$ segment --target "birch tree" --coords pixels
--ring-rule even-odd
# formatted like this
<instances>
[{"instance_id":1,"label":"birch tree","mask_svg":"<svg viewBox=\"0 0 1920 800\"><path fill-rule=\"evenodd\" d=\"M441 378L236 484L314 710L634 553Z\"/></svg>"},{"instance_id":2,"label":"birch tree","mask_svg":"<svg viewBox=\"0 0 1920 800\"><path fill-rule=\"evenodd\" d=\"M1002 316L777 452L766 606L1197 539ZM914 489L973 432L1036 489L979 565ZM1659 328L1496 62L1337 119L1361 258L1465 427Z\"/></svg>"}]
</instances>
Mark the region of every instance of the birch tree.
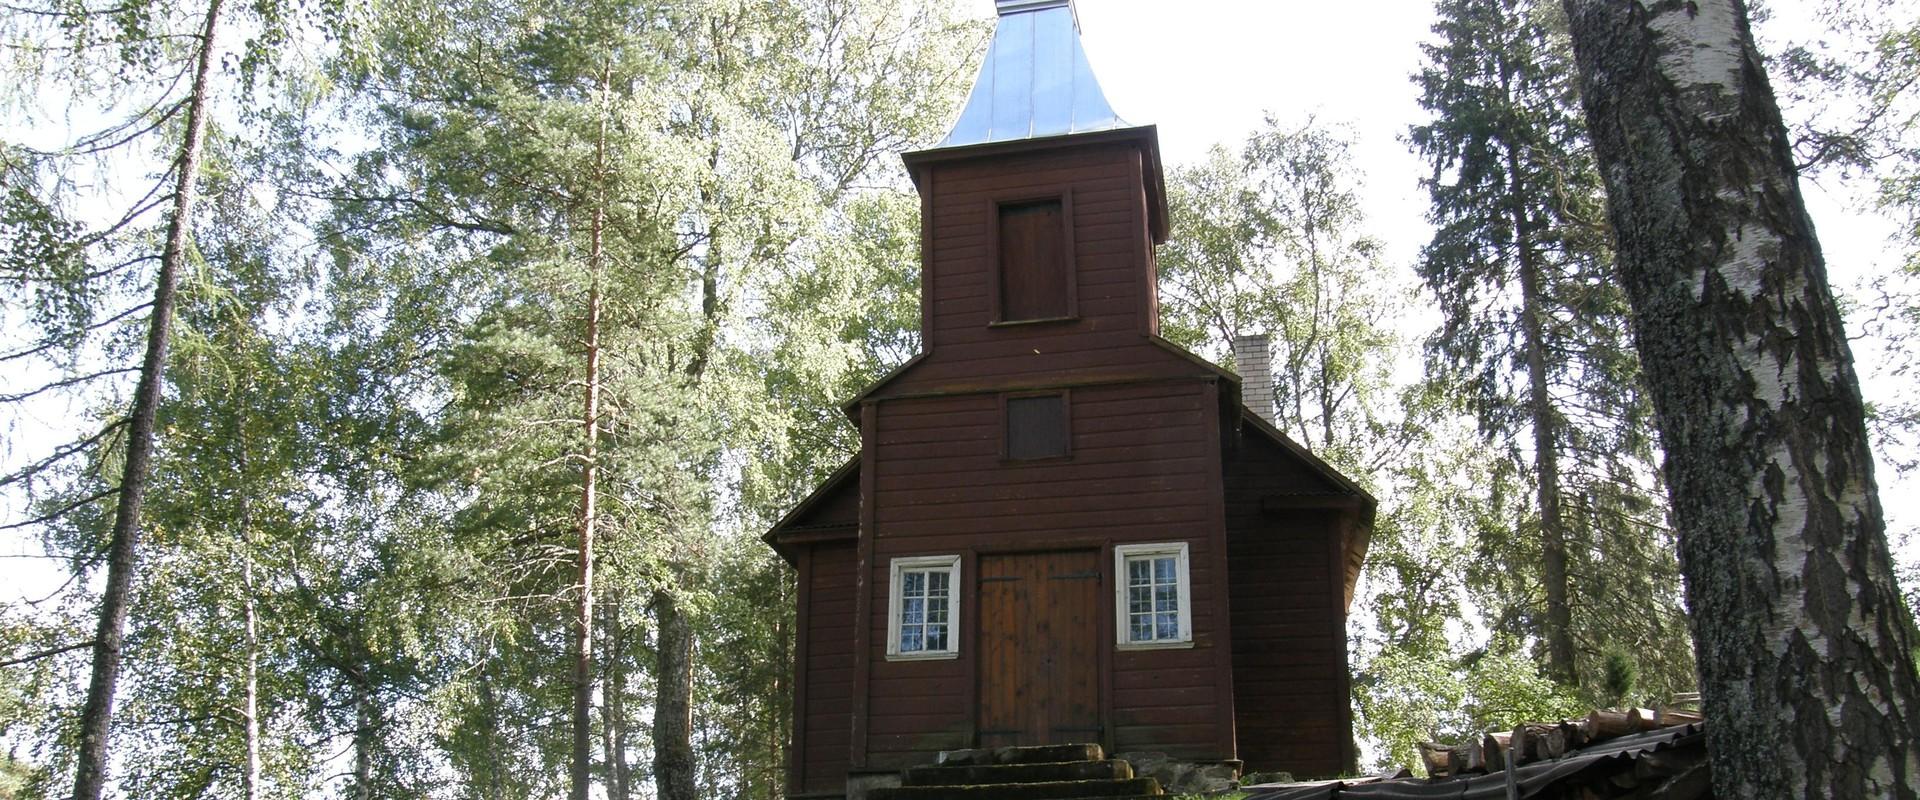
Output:
<instances>
[{"instance_id":1,"label":"birch tree","mask_svg":"<svg viewBox=\"0 0 1920 800\"><path fill-rule=\"evenodd\" d=\"M1379 260L1380 243L1366 231L1348 131L1313 119L1286 124L1271 116L1233 152L1216 146L1202 163L1174 170L1169 179L1169 205L1181 235L1164 247L1160 256L1164 331L1169 339L1202 352L1225 353L1235 338L1247 334L1268 335L1273 348L1274 396L1256 399L1274 408L1277 427L1324 458L1370 483L1384 473L1403 433L1390 424L1389 372L1402 343L1382 322L1399 313L1408 295Z\"/></svg>"},{"instance_id":2,"label":"birch tree","mask_svg":"<svg viewBox=\"0 0 1920 800\"><path fill-rule=\"evenodd\" d=\"M1800 191L1788 138L1741 0L1667 1L1567 0L1585 107L1607 191L1623 283L1634 310L1634 331L1657 416L1696 643L1716 796L1733 797L1920 797L1920 674L1915 674L1913 621L1895 582L1869 449L1860 391L1841 317Z\"/></svg>"}]
</instances>

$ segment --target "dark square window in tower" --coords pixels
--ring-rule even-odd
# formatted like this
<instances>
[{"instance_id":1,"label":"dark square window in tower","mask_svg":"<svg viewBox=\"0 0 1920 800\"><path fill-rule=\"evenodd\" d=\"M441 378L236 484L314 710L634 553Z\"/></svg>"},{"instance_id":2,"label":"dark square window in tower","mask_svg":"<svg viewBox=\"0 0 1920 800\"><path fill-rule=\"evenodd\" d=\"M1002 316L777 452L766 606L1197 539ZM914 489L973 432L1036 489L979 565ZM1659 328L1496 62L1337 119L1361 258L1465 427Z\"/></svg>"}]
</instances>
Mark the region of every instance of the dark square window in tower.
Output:
<instances>
[{"instance_id":1,"label":"dark square window in tower","mask_svg":"<svg viewBox=\"0 0 1920 800\"><path fill-rule=\"evenodd\" d=\"M1069 453L1069 424L1066 398L1064 393L1007 397L1005 401L1005 455L1010 460L1031 460L1066 457Z\"/></svg>"},{"instance_id":2,"label":"dark square window in tower","mask_svg":"<svg viewBox=\"0 0 1920 800\"><path fill-rule=\"evenodd\" d=\"M1070 244L1066 224L1065 205L1061 198L995 204L997 216L996 241L999 300L996 322L1027 321L1073 317Z\"/></svg>"}]
</instances>

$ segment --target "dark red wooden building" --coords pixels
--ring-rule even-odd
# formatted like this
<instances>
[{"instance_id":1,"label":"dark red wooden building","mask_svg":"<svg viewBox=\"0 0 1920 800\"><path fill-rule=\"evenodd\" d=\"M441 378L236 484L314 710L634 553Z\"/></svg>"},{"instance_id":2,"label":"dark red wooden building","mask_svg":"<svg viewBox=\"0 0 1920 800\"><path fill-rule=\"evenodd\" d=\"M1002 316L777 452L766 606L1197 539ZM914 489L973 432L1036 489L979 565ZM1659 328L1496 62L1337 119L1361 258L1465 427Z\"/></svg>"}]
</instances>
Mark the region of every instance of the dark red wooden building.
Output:
<instances>
[{"instance_id":1,"label":"dark red wooden building","mask_svg":"<svg viewBox=\"0 0 1920 800\"><path fill-rule=\"evenodd\" d=\"M1113 115L1087 65L1069 0L1001 0L998 29L972 96L953 131L938 147L904 156L922 197L922 353L846 403L861 432L862 452L775 526L766 539L798 569L798 643L790 790L796 796L839 796L851 774L900 770L948 748L1098 741L1110 752L1157 751L1198 762L1241 758L1249 769L1330 775L1352 763L1345 616L1372 522L1373 498L1247 408L1240 378L1158 337L1155 248L1169 232L1155 127L1130 126Z\"/></svg>"}]
</instances>

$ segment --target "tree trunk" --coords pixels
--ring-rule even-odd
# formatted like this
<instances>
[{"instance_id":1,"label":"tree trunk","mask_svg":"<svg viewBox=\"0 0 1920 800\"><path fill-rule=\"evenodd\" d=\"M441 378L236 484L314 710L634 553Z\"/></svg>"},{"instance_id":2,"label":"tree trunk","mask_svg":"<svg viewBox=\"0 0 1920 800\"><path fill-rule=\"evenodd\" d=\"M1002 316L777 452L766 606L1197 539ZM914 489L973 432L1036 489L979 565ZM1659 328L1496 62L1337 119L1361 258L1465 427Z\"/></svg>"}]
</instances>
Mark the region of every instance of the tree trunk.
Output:
<instances>
[{"instance_id":1,"label":"tree trunk","mask_svg":"<svg viewBox=\"0 0 1920 800\"><path fill-rule=\"evenodd\" d=\"M363 665L353 677L355 717L356 722L353 739L353 759L352 764L354 780L353 800L373 800L373 786L374 735L377 725L377 717L367 671Z\"/></svg>"},{"instance_id":2,"label":"tree trunk","mask_svg":"<svg viewBox=\"0 0 1920 800\"><path fill-rule=\"evenodd\" d=\"M789 616L783 611L775 622L776 670L770 693L772 713L768 714L766 762L771 766L768 772L767 800L778 800L786 794L785 779L790 773L787 759L793 757L786 746L791 724L791 695L786 677L793 674L794 666L790 643L793 639ZM790 609L794 607L792 596L785 590L786 580L782 572L779 609Z\"/></svg>"},{"instance_id":3,"label":"tree trunk","mask_svg":"<svg viewBox=\"0 0 1920 800\"><path fill-rule=\"evenodd\" d=\"M1542 580L1546 603L1546 621L1542 631L1548 647L1548 668L1555 680L1572 685L1577 679L1570 607L1566 524L1562 508L1562 493L1557 436L1558 419L1550 391L1541 299L1542 289L1536 255L1523 213L1515 210L1525 357L1529 382L1528 409L1532 431L1542 563Z\"/></svg>"},{"instance_id":4,"label":"tree trunk","mask_svg":"<svg viewBox=\"0 0 1920 800\"><path fill-rule=\"evenodd\" d=\"M502 777L502 765L506 763L501 752L499 732L495 726L487 726L483 731L488 762L485 767L487 793L485 797L489 800L506 800L507 795ZM494 692L487 662L483 662L479 671L477 683L481 707L487 710L487 720L498 720L500 716L500 705ZM488 653L488 661L497 658L497 654Z\"/></svg>"},{"instance_id":5,"label":"tree trunk","mask_svg":"<svg viewBox=\"0 0 1920 800\"><path fill-rule=\"evenodd\" d=\"M623 594L615 590L604 605L603 613L608 651L605 660L603 735L606 750L607 792L608 800L628 800L631 796L631 768L627 759L629 743L625 699L626 690L625 641L622 619Z\"/></svg>"},{"instance_id":6,"label":"tree trunk","mask_svg":"<svg viewBox=\"0 0 1920 800\"><path fill-rule=\"evenodd\" d=\"M1607 187L1622 279L1632 306L1636 339L1657 415L1696 644L1716 796L1732 798L1833 797L1916 798L1920 791L1920 682L1914 671L1912 619L1895 587L1852 357L1797 184L1789 143L1740 0L1566 0L1590 127Z\"/></svg>"},{"instance_id":7,"label":"tree trunk","mask_svg":"<svg viewBox=\"0 0 1920 800\"><path fill-rule=\"evenodd\" d=\"M1578 680L1570 608L1566 524L1563 512L1557 429L1559 423L1549 384L1543 305L1542 271L1533 221L1527 210L1528 185L1523 181L1519 143L1510 140L1504 143L1503 154L1508 182L1508 205L1521 292L1523 347L1529 383L1527 406L1532 431L1546 617L1542 632L1547 645L1549 671L1554 679L1569 686ZM1514 101L1515 66L1502 57L1500 63L1502 88L1510 102Z\"/></svg>"},{"instance_id":8,"label":"tree trunk","mask_svg":"<svg viewBox=\"0 0 1920 800\"><path fill-rule=\"evenodd\" d=\"M242 564L242 605L245 643L243 720L246 757L244 781L244 800L259 800L262 776L260 744L258 663L259 659L259 644L252 541L249 516L243 509L240 517L243 535Z\"/></svg>"},{"instance_id":9,"label":"tree trunk","mask_svg":"<svg viewBox=\"0 0 1920 800\"><path fill-rule=\"evenodd\" d=\"M108 553L108 571L102 597L88 688L81 715L74 795L75 800L99 800L105 787L114 698L121 664L129 595L137 563L142 506L148 483L157 409L162 399L162 378L167 354L177 278L184 263L197 192L197 176L205 130L221 0L210 0L201 32L182 145L175 164L177 174L167 231L155 284L148 338L128 429L128 439Z\"/></svg>"},{"instance_id":10,"label":"tree trunk","mask_svg":"<svg viewBox=\"0 0 1920 800\"><path fill-rule=\"evenodd\" d=\"M594 551L597 522L597 495L600 392L600 321L602 309L601 284L605 212L606 120L603 112L596 143L596 180L599 185L592 210L588 264L590 282L585 327L585 394L582 414L583 442L578 553L578 577L573 658L571 800L588 800L591 786L593 662L593 637Z\"/></svg>"},{"instance_id":11,"label":"tree trunk","mask_svg":"<svg viewBox=\"0 0 1920 800\"><path fill-rule=\"evenodd\" d=\"M692 687L691 682L693 633L690 622L678 606L678 601L669 590L656 590L651 598L657 621L657 693L654 712L653 733L655 752L654 774L659 800L697 800L694 758L691 745L692 723Z\"/></svg>"}]
</instances>

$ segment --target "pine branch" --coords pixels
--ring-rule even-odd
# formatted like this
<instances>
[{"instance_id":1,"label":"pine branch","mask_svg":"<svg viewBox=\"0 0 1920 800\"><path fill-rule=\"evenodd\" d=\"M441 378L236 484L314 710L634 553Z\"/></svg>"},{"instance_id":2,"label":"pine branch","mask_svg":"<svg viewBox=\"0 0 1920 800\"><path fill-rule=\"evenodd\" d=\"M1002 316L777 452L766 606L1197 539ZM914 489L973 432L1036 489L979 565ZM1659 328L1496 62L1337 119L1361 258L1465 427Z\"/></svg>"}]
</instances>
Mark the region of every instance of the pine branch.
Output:
<instances>
[{"instance_id":1,"label":"pine branch","mask_svg":"<svg viewBox=\"0 0 1920 800\"><path fill-rule=\"evenodd\" d=\"M76 385L100 378L113 375L139 371L138 367L130 367L103 371L61 380L40 387L20 394L0 396L0 403L11 403L27 399L55 389Z\"/></svg>"},{"instance_id":2,"label":"pine branch","mask_svg":"<svg viewBox=\"0 0 1920 800\"><path fill-rule=\"evenodd\" d=\"M0 661L0 667L8 667L36 661L75 650L92 647L97 643L93 639L85 641L40 651L16 658Z\"/></svg>"},{"instance_id":3,"label":"pine branch","mask_svg":"<svg viewBox=\"0 0 1920 800\"><path fill-rule=\"evenodd\" d=\"M133 314L151 306L151 300L139 304L110 318L100 322L91 324L81 329L80 333L88 333L121 321ZM59 344L58 339L51 339L38 346L25 350L0 355L0 363L33 356L51 349Z\"/></svg>"},{"instance_id":4,"label":"pine branch","mask_svg":"<svg viewBox=\"0 0 1920 800\"><path fill-rule=\"evenodd\" d=\"M65 505L54 511L44 515L23 521L0 526L0 531L12 530L42 524L57 519L74 510L119 492L119 487L103 490Z\"/></svg>"},{"instance_id":5,"label":"pine branch","mask_svg":"<svg viewBox=\"0 0 1920 800\"><path fill-rule=\"evenodd\" d=\"M0 488L28 479L60 461L77 453L82 452L125 425L130 420L121 418L106 426L93 435L83 440L68 443L58 448L48 457L0 478Z\"/></svg>"}]
</instances>

